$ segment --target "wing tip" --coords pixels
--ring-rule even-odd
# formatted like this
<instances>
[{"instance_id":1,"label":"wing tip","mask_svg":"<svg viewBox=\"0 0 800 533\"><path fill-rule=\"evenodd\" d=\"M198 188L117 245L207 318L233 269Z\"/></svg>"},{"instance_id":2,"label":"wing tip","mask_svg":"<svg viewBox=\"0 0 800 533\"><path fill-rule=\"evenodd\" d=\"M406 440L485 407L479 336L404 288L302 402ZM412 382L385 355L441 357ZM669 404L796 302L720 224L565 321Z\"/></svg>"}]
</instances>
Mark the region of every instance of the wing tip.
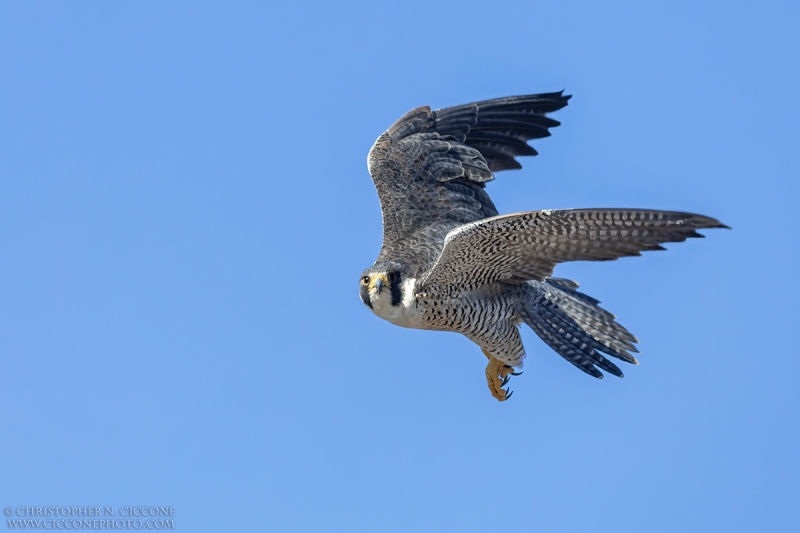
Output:
<instances>
[{"instance_id":1,"label":"wing tip","mask_svg":"<svg viewBox=\"0 0 800 533\"><path fill-rule=\"evenodd\" d=\"M731 227L714 218L701 215L699 217L704 220L698 225L698 229L714 229L718 228L723 229L732 229Z\"/></svg>"}]
</instances>

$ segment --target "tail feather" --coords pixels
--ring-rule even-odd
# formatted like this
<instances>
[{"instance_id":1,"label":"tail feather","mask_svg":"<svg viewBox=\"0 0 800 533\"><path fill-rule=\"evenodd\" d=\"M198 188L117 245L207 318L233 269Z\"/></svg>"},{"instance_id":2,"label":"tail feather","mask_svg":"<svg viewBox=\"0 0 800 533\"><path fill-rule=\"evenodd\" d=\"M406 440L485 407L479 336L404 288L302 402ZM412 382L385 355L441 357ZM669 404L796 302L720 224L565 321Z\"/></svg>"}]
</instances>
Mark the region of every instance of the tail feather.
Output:
<instances>
[{"instance_id":1,"label":"tail feather","mask_svg":"<svg viewBox=\"0 0 800 533\"><path fill-rule=\"evenodd\" d=\"M559 338L551 328L536 314L529 315L527 311L523 310L520 314L527 325L532 328L537 335L556 352L568 361L586 373L600 379L603 379L603 374L594 366L593 361L586 357L586 354L579 350L571 342L565 342L563 338Z\"/></svg>"},{"instance_id":2,"label":"tail feather","mask_svg":"<svg viewBox=\"0 0 800 533\"><path fill-rule=\"evenodd\" d=\"M599 301L575 290L565 290L559 286L556 291L548 287L547 294L547 299L555 303L580 324L593 336L598 335L597 340L609 347L617 350L639 352L635 345L640 341L624 327L615 321L616 316L599 307ZM545 285L551 285L548 280Z\"/></svg>"},{"instance_id":3,"label":"tail feather","mask_svg":"<svg viewBox=\"0 0 800 533\"><path fill-rule=\"evenodd\" d=\"M622 378L621 370L598 352L601 352L633 364L639 363L629 352L639 353L634 344L638 341L628 330L616 322L614 315L598 306L599 301L577 291L578 284L572 281L555 278L542 282L528 282L535 292L519 313L522 318L537 334L546 343L564 358L585 372L595 377L603 377L595 366Z\"/></svg>"},{"instance_id":4,"label":"tail feather","mask_svg":"<svg viewBox=\"0 0 800 533\"><path fill-rule=\"evenodd\" d=\"M555 285L561 288L571 290L575 290L579 288L579 283L573 280L570 280L563 278L550 277L547 281L550 285Z\"/></svg>"},{"instance_id":5,"label":"tail feather","mask_svg":"<svg viewBox=\"0 0 800 533\"><path fill-rule=\"evenodd\" d=\"M586 362L622 378L621 370L598 352L598 349L609 350L590 337L578 324L551 302L543 300L533 308L528 308L523 320L558 353L586 372ZM596 377L603 377L595 367L594 372L587 372ZM541 336L543 331L547 332L545 336Z\"/></svg>"},{"instance_id":6,"label":"tail feather","mask_svg":"<svg viewBox=\"0 0 800 533\"><path fill-rule=\"evenodd\" d=\"M608 348L593 338L578 324L568 315L553 305L548 302L540 306L539 313L540 315L550 327L569 340L585 353L596 365L610 373L621 376L623 374L618 367L596 352L609 352Z\"/></svg>"},{"instance_id":7,"label":"tail feather","mask_svg":"<svg viewBox=\"0 0 800 533\"><path fill-rule=\"evenodd\" d=\"M635 364L635 358L626 352L639 353L634 343L638 341L623 327L618 324L612 319L606 320L593 315L590 310L573 305L568 301L556 302L561 309L577 322L584 331L613 352L608 354Z\"/></svg>"}]
</instances>

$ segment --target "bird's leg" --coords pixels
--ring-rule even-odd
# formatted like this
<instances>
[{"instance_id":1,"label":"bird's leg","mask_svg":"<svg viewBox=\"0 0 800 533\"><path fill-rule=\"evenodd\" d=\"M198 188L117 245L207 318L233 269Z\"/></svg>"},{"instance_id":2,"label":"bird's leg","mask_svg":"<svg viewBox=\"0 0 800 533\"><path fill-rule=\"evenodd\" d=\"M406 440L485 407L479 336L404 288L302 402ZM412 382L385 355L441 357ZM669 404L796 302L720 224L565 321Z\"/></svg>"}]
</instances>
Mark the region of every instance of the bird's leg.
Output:
<instances>
[{"instance_id":1,"label":"bird's leg","mask_svg":"<svg viewBox=\"0 0 800 533\"><path fill-rule=\"evenodd\" d=\"M488 386L492 395L499 401L505 401L512 396L512 391L501 388L508 383L510 376L518 374L514 372L512 367L495 358L485 350L481 350L489 360L485 372Z\"/></svg>"}]
</instances>

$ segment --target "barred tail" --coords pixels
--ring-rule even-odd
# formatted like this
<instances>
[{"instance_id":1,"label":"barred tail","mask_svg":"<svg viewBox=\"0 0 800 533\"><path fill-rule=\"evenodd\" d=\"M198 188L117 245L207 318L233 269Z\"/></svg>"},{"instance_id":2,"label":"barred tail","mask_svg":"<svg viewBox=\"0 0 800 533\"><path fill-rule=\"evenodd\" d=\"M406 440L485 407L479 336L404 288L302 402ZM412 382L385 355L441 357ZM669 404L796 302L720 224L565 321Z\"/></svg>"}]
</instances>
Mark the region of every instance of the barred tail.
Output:
<instances>
[{"instance_id":1,"label":"barred tail","mask_svg":"<svg viewBox=\"0 0 800 533\"><path fill-rule=\"evenodd\" d=\"M617 376L624 376L619 368L603 356L600 352L634 364L639 363L629 352L639 353L634 344L639 342L629 331L615 321L615 316L600 307L598 300L577 291L578 283L558 278L550 278L544 282L530 281L531 296L518 311L524 322L534 330L539 337L561 356L588 374L598 378L604 377L597 367Z\"/></svg>"}]
</instances>

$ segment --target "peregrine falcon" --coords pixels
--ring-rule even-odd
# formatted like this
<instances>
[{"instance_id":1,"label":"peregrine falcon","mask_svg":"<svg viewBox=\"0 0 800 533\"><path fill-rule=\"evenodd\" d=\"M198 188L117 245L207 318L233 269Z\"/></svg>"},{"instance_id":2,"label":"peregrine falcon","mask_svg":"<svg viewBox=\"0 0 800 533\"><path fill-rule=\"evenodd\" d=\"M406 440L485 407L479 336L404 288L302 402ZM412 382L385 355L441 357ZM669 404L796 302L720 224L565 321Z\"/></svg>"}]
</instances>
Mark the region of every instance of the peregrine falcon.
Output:
<instances>
[{"instance_id":1,"label":"peregrine falcon","mask_svg":"<svg viewBox=\"0 0 800 533\"><path fill-rule=\"evenodd\" d=\"M525 355L518 328L525 323L553 350L590 376L602 378L601 369L622 378L622 371L602 354L638 365L634 355L638 340L607 311L598 306L599 301L578 291L576 282L551 276L556 264L569 261L599 261L639 255L643 251L665 249L659 245L703 236L696 230L728 227L713 218L690 213L615 208L528 211L500 216L484 187L497 171L522 168L516 157L538 155L527 141L550 136L549 129L561 124L547 115L566 106L570 97L561 92L500 98L432 111L427 105L408 112L376 140L368 155L368 168L378 193L383 217L383 244L376 262L361 274L360 295L365 305L381 318L402 327L459 332L478 345L488 360L486 377L491 394L501 402L512 396L506 385L522 366Z\"/></svg>"}]
</instances>

